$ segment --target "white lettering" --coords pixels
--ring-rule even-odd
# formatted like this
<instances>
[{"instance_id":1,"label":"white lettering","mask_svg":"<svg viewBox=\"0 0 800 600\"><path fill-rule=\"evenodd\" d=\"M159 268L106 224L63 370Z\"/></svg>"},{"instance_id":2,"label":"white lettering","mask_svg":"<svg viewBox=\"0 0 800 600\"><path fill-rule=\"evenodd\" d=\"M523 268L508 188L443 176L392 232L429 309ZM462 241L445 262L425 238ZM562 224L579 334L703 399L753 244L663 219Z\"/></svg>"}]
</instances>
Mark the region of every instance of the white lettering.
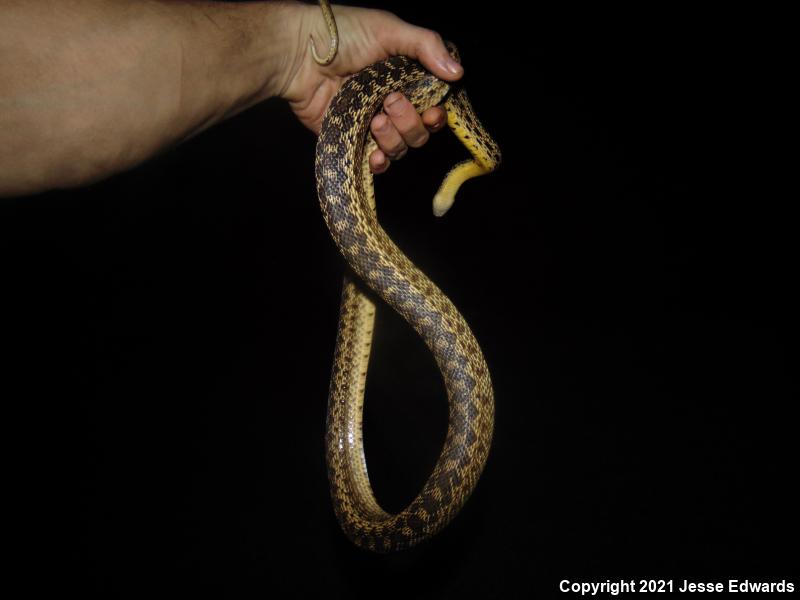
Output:
<instances>
[{"instance_id":1,"label":"white lettering","mask_svg":"<svg viewBox=\"0 0 800 600\"><path fill-rule=\"evenodd\" d=\"M621 593L632 593L636 591L634 580L624 581L615 581L607 580L604 582L573 582L567 579L559 581L559 590L564 593L568 592L579 593L583 596L595 596L599 594L609 594L613 596L617 596Z\"/></svg>"}]
</instances>

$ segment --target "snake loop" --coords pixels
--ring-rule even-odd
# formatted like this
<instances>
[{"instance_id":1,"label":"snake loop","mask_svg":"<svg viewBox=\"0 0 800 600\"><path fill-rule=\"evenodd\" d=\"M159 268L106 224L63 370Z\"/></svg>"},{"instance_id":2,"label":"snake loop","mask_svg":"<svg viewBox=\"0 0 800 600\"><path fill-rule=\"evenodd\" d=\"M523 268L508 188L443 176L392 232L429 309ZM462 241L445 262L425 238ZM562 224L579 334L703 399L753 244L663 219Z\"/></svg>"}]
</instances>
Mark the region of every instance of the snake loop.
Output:
<instances>
[{"instance_id":1,"label":"snake loop","mask_svg":"<svg viewBox=\"0 0 800 600\"><path fill-rule=\"evenodd\" d=\"M448 173L434 200L434 213L443 214L452 204L457 189L466 179L492 171L500 161L499 148L476 119L464 90L454 90L407 57L397 56L368 67L345 82L325 113L316 150L316 182L323 216L335 242L352 272L344 281L327 416L326 457L334 511L345 534L360 547L381 553L408 548L438 532L457 514L473 490L484 467L491 443L494 415L494 400L489 372L480 347L466 322L449 299L403 254L378 223L368 156L376 146L369 133L369 123L390 91L402 91L420 112L443 102L450 127L472 154L472 159L460 163ZM405 510L393 515L382 510L369 484L362 432L364 392L376 308L367 290L378 295L419 333L433 354L444 379L449 403L448 429L442 453L422 490ZM450 45L451 54L457 58L456 49Z\"/></svg>"}]
</instances>

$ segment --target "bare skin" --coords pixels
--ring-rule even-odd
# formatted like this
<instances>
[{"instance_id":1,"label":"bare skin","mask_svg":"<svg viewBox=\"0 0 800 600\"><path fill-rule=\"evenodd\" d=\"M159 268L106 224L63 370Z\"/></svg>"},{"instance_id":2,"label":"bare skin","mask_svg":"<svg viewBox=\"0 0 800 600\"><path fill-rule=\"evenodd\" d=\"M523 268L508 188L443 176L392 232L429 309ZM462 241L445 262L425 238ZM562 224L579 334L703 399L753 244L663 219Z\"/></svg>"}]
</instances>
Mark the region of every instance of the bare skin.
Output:
<instances>
[{"instance_id":1,"label":"bare skin","mask_svg":"<svg viewBox=\"0 0 800 600\"><path fill-rule=\"evenodd\" d=\"M331 65L324 67L312 61L308 41L312 34L319 48L327 48L328 40L321 13L316 6L289 2L216 3L187 0L0 0L0 196L13 196L87 184L132 167L159 152L269 97L280 97L288 101L300 121L317 134L325 110L345 78L371 63L399 53L414 57L440 78L455 81L464 73L460 66L451 62L439 35L381 11L334 6L340 37L339 53ZM378 174L411 148L418 147L446 123L444 111L434 107L420 116L400 93L387 97L383 112L374 118L370 127L379 147L370 157L371 169Z\"/></svg>"}]
</instances>

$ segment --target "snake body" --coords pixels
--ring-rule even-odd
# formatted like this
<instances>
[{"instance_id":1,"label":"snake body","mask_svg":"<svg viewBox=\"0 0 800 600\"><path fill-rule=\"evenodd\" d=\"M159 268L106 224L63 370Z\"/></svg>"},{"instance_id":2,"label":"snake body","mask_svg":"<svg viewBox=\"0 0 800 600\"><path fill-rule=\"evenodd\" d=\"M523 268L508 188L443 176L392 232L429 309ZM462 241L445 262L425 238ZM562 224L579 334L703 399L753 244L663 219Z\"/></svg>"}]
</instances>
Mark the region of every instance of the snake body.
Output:
<instances>
[{"instance_id":1,"label":"snake body","mask_svg":"<svg viewBox=\"0 0 800 600\"><path fill-rule=\"evenodd\" d=\"M409 548L439 531L457 514L473 490L483 470L490 449L494 417L494 401L489 371L478 343L463 317L444 293L411 262L386 234L376 218L374 191L367 158L376 146L369 133L369 123L390 91L402 91L420 111L443 102L450 127L472 153L472 159L459 164L449 172L434 201L434 212L441 215L452 203L455 192L464 180L493 170L500 161L499 149L477 120L463 90L451 90L449 84L434 77L418 63L401 55L369 66L345 82L324 117L316 151L316 182L323 215L332 237L351 270L344 281L327 416L326 455L334 511L344 532L357 546L380 553ZM363 445L362 420L365 384L376 308L369 291L378 295L416 330L432 352L443 377L449 402L449 422L443 449L430 477L412 503L398 514L389 514L380 507L370 487ZM453 45L450 53L457 58Z\"/></svg>"}]
</instances>

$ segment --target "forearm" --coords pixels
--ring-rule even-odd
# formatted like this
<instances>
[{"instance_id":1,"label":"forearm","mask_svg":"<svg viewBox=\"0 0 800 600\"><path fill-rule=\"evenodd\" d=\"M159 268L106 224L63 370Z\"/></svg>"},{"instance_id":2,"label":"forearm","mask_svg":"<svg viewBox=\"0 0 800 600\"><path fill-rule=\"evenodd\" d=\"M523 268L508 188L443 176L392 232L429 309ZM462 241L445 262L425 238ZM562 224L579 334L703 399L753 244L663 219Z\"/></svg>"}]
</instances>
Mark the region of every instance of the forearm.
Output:
<instances>
[{"instance_id":1,"label":"forearm","mask_svg":"<svg viewBox=\"0 0 800 600\"><path fill-rule=\"evenodd\" d=\"M298 38L297 20L290 13L300 8L294 4L272 3L229 4L204 2L125 0L45 0L13 2L0 0L0 195L24 194L87 183L133 166L162 149L192 135L218 121L278 92Z\"/></svg>"}]
</instances>

